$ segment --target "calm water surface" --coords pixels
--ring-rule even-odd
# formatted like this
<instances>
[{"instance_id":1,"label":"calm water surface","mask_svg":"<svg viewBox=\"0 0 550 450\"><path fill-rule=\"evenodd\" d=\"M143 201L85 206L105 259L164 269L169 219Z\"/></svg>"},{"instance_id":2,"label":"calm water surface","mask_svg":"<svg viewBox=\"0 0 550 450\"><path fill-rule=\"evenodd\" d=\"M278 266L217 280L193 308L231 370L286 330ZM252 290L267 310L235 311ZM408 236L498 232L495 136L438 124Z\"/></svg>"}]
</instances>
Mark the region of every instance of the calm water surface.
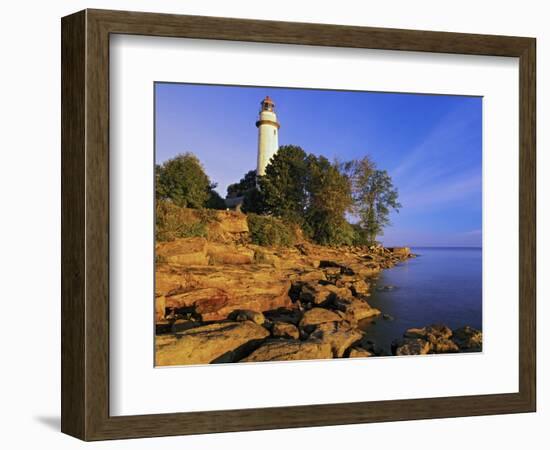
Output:
<instances>
[{"instance_id":1,"label":"calm water surface","mask_svg":"<svg viewBox=\"0 0 550 450\"><path fill-rule=\"evenodd\" d=\"M411 259L391 269L384 270L376 283L377 289L386 286L394 286L390 291L379 291L375 288L368 300L369 304L392 316L394 321L383 320L381 316L375 319L373 323L367 321L360 325L366 333L367 337L389 352L392 340L400 338L405 330L412 327L420 327L434 323L442 323L453 329L466 325L482 330L482 248L411 248L419 257Z\"/></svg>"}]
</instances>

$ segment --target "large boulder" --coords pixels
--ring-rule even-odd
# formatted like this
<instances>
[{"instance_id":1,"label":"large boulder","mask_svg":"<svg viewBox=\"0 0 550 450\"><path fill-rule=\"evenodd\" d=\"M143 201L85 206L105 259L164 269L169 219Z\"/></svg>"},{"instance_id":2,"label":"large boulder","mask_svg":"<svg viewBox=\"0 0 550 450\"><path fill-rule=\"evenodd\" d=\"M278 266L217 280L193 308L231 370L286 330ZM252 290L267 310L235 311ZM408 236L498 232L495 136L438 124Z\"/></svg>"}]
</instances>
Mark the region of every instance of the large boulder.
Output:
<instances>
[{"instance_id":1,"label":"large boulder","mask_svg":"<svg viewBox=\"0 0 550 450\"><path fill-rule=\"evenodd\" d=\"M300 335L298 328L294 325L290 323L284 322L274 322L272 326L271 332L272 336L277 338L292 339L298 339Z\"/></svg>"},{"instance_id":2,"label":"large boulder","mask_svg":"<svg viewBox=\"0 0 550 450\"><path fill-rule=\"evenodd\" d=\"M156 336L155 364L159 366L217 363L220 362L233 362L238 360L258 346L260 342L270 334L266 329L249 321L244 322L229 322L217 323L196 327L175 335L168 335L168 337Z\"/></svg>"},{"instance_id":3,"label":"large boulder","mask_svg":"<svg viewBox=\"0 0 550 450\"><path fill-rule=\"evenodd\" d=\"M476 351L482 351L482 332L469 326L464 326L453 331L452 340L457 344L461 351L471 352Z\"/></svg>"},{"instance_id":4,"label":"large boulder","mask_svg":"<svg viewBox=\"0 0 550 450\"><path fill-rule=\"evenodd\" d=\"M343 357L345 352L353 345L363 338L363 333L359 330L355 328L352 328L348 322L328 322L318 325L308 338L311 340L317 340L321 342L329 344L333 353L333 357L338 358Z\"/></svg>"},{"instance_id":5,"label":"large boulder","mask_svg":"<svg viewBox=\"0 0 550 450\"><path fill-rule=\"evenodd\" d=\"M344 320L343 317L335 312L322 308L312 308L304 313L299 325L303 329L308 333L314 330L316 326L324 323L331 322L338 322Z\"/></svg>"},{"instance_id":6,"label":"large boulder","mask_svg":"<svg viewBox=\"0 0 550 450\"><path fill-rule=\"evenodd\" d=\"M156 291L157 295L166 295L166 308L171 309L192 308L204 321L225 320L233 310L242 309L263 312L280 308L288 308L293 305L288 295L290 288L290 283L284 273L272 268L259 268L254 265L227 265L223 266L213 266L172 269L169 276L170 281L177 279L177 283L163 283L171 290L165 294L157 287Z\"/></svg>"},{"instance_id":7,"label":"large boulder","mask_svg":"<svg viewBox=\"0 0 550 450\"><path fill-rule=\"evenodd\" d=\"M303 285L300 294L300 301L308 303L313 303L317 305L324 304L339 298L349 298L352 296L350 290L344 287L340 287L330 284L321 284L313 282L314 283L307 283Z\"/></svg>"},{"instance_id":8,"label":"large boulder","mask_svg":"<svg viewBox=\"0 0 550 450\"><path fill-rule=\"evenodd\" d=\"M356 275L362 278L371 277L377 275L380 271L380 267L377 263L367 262L353 260L349 262L346 262L343 266L343 273L349 275Z\"/></svg>"},{"instance_id":9,"label":"large boulder","mask_svg":"<svg viewBox=\"0 0 550 450\"><path fill-rule=\"evenodd\" d=\"M210 264L226 264L230 265L239 264L253 264L255 254L253 250L246 247L233 244L228 244L208 242L206 249L206 254L208 255Z\"/></svg>"},{"instance_id":10,"label":"large boulder","mask_svg":"<svg viewBox=\"0 0 550 450\"><path fill-rule=\"evenodd\" d=\"M343 299L339 298L334 303L334 308L344 313L347 320L354 322L381 314L379 310L370 306L366 301L356 298Z\"/></svg>"},{"instance_id":11,"label":"large boulder","mask_svg":"<svg viewBox=\"0 0 550 450\"><path fill-rule=\"evenodd\" d=\"M196 238L187 238L177 239L173 241L159 243L156 247L156 257L163 262L172 264L181 265L200 266L209 264L209 258L207 254L207 242L205 238L198 237Z\"/></svg>"},{"instance_id":12,"label":"large boulder","mask_svg":"<svg viewBox=\"0 0 550 450\"><path fill-rule=\"evenodd\" d=\"M169 267L165 266L159 267L157 266L155 274L155 296L169 295L175 293L180 292L184 287L185 282L179 273L172 271Z\"/></svg>"},{"instance_id":13,"label":"large boulder","mask_svg":"<svg viewBox=\"0 0 550 450\"><path fill-rule=\"evenodd\" d=\"M389 247L387 248L392 255L400 257L405 258L409 257L411 255L411 251L409 247Z\"/></svg>"},{"instance_id":14,"label":"large boulder","mask_svg":"<svg viewBox=\"0 0 550 450\"><path fill-rule=\"evenodd\" d=\"M361 279L361 280L354 281L349 283L349 286L354 296L367 296L369 293L370 284L368 283Z\"/></svg>"},{"instance_id":15,"label":"large boulder","mask_svg":"<svg viewBox=\"0 0 550 450\"><path fill-rule=\"evenodd\" d=\"M326 359L332 358L332 353L330 345L326 343L316 342L305 342L294 340L274 340L272 341L267 341L247 357L242 360L242 362L284 361L299 360Z\"/></svg>"},{"instance_id":16,"label":"large boulder","mask_svg":"<svg viewBox=\"0 0 550 450\"><path fill-rule=\"evenodd\" d=\"M155 320L157 323L163 321L164 321L165 317L166 305L166 301L165 297L161 295L162 296L157 296L155 299Z\"/></svg>"},{"instance_id":17,"label":"large boulder","mask_svg":"<svg viewBox=\"0 0 550 450\"><path fill-rule=\"evenodd\" d=\"M348 357L351 358L363 358L368 357L375 356L375 354L368 350L361 347L354 347L350 349L349 348Z\"/></svg>"},{"instance_id":18,"label":"large boulder","mask_svg":"<svg viewBox=\"0 0 550 450\"><path fill-rule=\"evenodd\" d=\"M237 321L245 321L250 320L258 325L262 325L265 323L265 319L264 315L260 312L249 310L238 309L232 312L229 316L230 319Z\"/></svg>"},{"instance_id":19,"label":"large boulder","mask_svg":"<svg viewBox=\"0 0 550 450\"><path fill-rule=\"evenodd\" d=\"M250 232L249 231L247 216L244 214L232 211L216 211L216 219L209 222L207 229L209 237L213 239L227 237L223 235L239 235Z\"/></svg>"},{"instance_id":20,"label":"large boulder","mask_svg":"<svg viewBox=\"0 0 550 450\"><path fill-rule=\"evenodd\" d=\"M481 351L482 333L468 326L452 331L449 327L440 324L436 324L420 328L409 328L404 334L404 341L395 341L392 347L394 353L400 352L400 354L424 354L422 353L415 353L421 348L429 347L429 353L452 353L474 351Z\"/></svg>"},{"instance_id":21,"label":"large boulder","mask_svg":"<svg viewBox=\"0 0 550 450\"><path fill-rule=\"evenodd\" d=\"M435 324L421 328L412 328L407 330L404 334L404 338L419 338L427 340L432 343L434 343L442 339L449 339L453 334L450 328L444 325L439 324Z\"/></svg>"},{"instance_id":22,"label":"large boulder","mask_svg":"<svg viewBox=\"0 0 550 450\"><path fill-rule=\"evenodd\" d=\"M199 288L166 297L165 302L165 307L171 309L179 309L196 307L198 305L204 305L203 310L207 305L214 310L220 308L228 302L229 296L227 292L222 289L207 287L205 288Z\"/></svg>"},{"instance_id":23,"label":"large boulder","mask_svg":"<svg viewBox=\"0 0 550 450\"><path fill-rule=\"evenodd\" d=\"M431 345L427 340L416 338L418 339L407 339L402 343L396 347L395 351L395 355L399 356L412 355L424 355L429 353L431 349Z\"/></svg>"},{"instance_id":24,"label":"large boulder","mask_svg":"<svg viewBox=\"0 0 550 450\"><path fill-rule=\"evenodd\" d=\"M432 347L432 352L437 354L444 353L456 353L460 351L459 346L455 342L450 339L445 338L441 338L431 343Z\"/></svg>"},{"instance_id":25,"label":"large boulder","mask_svg":"<svg viewBox=\"0 0 550 450\"><path fill-rule=\"evenodd\" d=\"M324 271L315 269L316 270L306 270L297 276L297 281L304 282L302 283L311 282L326 281L326 276Z\"/></svg>"},{"instance_id":26,"label":"large boulder","mask_svg":"<svg viewBox=\"0 0 550 450\"><path fill-rule=\"evenodd\" d=\"M262 312L280 308L291 307L292 303L287 294L287 289L283 289L279 295L264 294L232 296L230 294L226 301L220 298L214 298L208 301L204 301L195 304L195 310L200 316L203 321L210 321L223 320L229 317L232 312L238 309L243 310L249 310L258 312Z\"/></svg>"}]
</instances>

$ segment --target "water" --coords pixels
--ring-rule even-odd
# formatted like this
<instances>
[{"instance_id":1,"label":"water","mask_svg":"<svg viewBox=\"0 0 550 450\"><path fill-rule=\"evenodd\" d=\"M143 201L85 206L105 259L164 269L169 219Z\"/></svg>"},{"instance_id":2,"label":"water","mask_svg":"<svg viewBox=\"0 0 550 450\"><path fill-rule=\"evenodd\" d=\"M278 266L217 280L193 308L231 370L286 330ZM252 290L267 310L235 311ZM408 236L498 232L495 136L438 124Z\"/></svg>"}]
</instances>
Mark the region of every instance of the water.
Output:
<instances>
[{"instance_id":1,"label":"water","mask_svg":"<svg viewBox=\"0 0 550 450\"><path fill-rule=\"evenodd\" d=\"M400 338L405 330L412 327L420 327L436 323L445 324L452 329L467 325L482 330L482 248L418 248L412 249L419 257L407 260L391 269L384 270L376 283L377 289L386 286L393 286L393 290L381 291L373 289L368 301L372 306L393 317L394 321L384 320L380 315L372 323L368 320L360 326L369 338L389 353L392 340Z\"/></svg>"}]
</instances>

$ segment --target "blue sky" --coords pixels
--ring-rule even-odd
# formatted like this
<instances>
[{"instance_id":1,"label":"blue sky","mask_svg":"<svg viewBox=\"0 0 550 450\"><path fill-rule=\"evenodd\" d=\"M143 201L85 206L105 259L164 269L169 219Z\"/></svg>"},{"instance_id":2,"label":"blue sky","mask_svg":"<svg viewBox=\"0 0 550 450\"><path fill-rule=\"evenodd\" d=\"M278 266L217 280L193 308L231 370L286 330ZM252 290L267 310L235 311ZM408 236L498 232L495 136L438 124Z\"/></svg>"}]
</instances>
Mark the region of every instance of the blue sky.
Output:
<instances>
[{"instance_id":1,"label":"blue sky","mask_svg":"<svg viewBox=\"0 0 550 450\"><path fill-rule=\"evenodd\" d=\"M386 245L435 246L481 246L482 208L482 98L475 97L321 90L156 83L156 162L161 163L179 153L192 152L198 156L211 180L218 183L218 192L225 197L227 185L239 180L248 170L255 169L257 150L257 130L255 126L261 101L267 94L273 98L280 124L279 145L292 144L301 146L306 152L344 161L369 155L381 169L387 170L399 192L400 201L403 206L399 213L391 213L391 224L380 239Z\"/></svg>"}]
</instances>

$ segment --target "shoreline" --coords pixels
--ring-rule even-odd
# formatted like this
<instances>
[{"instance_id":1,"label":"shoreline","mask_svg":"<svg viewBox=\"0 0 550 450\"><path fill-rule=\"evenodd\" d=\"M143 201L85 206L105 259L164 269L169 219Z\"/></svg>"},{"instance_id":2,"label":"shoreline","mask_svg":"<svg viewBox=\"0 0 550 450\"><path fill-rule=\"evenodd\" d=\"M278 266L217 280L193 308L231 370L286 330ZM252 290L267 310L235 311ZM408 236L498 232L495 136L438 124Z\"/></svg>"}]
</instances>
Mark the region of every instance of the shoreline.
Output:
<instances>
[{"instance_id":1,"label":"shoreline","mask_svg":"<svg viewBox=\"0 0 550 450\"><path fill-rule=\"evenodd\" d=\"M251 244L231 242L216 242L203 238L186 238L157 244L156 291L156 366L257 361L274 361L358 357L391 356L366 337L358 324L375 317L380 320L393 320L385 312L369 305L368 300L382 271L416 256L406 247L323 247L305 242L286 248L263 247ZM426 325L422 328L403 330L403 336L393 344L391 354L398 355L481 351L482 333L467 326L453 331L444 325Z\"/></svg>"}]
</instances>

